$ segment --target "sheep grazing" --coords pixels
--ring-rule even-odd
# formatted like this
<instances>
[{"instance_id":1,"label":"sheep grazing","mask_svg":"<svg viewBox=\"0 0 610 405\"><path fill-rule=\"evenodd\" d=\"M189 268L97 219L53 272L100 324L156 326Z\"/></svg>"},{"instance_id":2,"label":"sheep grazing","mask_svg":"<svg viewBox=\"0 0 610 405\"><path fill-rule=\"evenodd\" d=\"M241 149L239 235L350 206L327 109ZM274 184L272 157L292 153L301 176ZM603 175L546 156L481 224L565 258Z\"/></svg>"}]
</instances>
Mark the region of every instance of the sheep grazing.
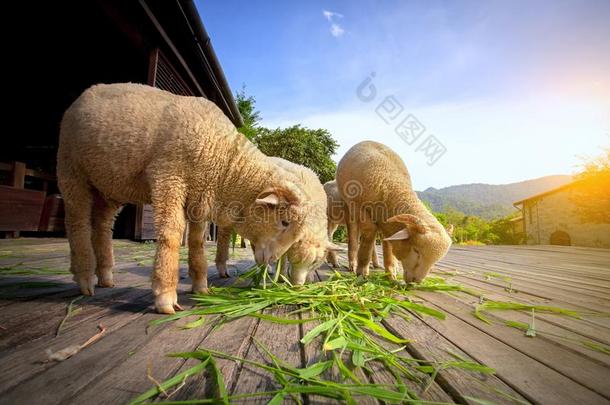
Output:
<instances>
[{"instance_id":1,"label":"sheep grazing","mask_svg":"<svg viewBox=\"0 0 610 405\"><path fill-rule=\"evenodd\" d=\"M409 174L405 165L396 153L384 145L375 142L365 141L353 146L339 162L337 170L337 182L341 195L347 206L348 212L348 253L351 269L364 276L368 276L368 266L376 232L380 231L384 237L384 266L391 277L395 277L396 266L393 260L393 254L402 263L405 282L422 282L434 264L445 256L451 244L450 235L418 198L412 188Z\"/></svg>"},{"instance_id":2,"label":"sheep grazing","mask_svg":"<svg viewBox=\"0 0 610 405\"><path fill-rule=\"evenodd\" d=\"M290 282L295 285L303 285L307 279L309 272L322 262L327 249L337 249L327 238L326 196L323 187L315 173L306 167L275 157L269 157L270 162L293 174L299 179L298 186L308 202L306 204L310 213L305 224L301 238L288 249L286 257L290 265ZM219 228L217 245L216 262L217 269L221 277L228 277L226 267L228 257L231 227ZM254 241L253 248L255 252L259 249Z\"/></svg>"},{"instance_id":3,"label":"sheep grazing","mask_svg":"<svg viewBox=\"0 0 610 405\"><path fill-rule=\"evenodd\" d=\"M341 196L335 179L324 184L324 189L327 196L328 235L329 240L332 241L335 232L339 225L345 225L348 214L347 207ZM329 249L327 253L327 261L331 266L336 268L339 267L337 260L337 255L335 250ZM379 264L377 250L373 247L372 254L372 263L374 267L380 267Z\"/></svg>"},{"instance_id":4,"label":"sheep grazing","mask_svg":"<svg viewBox=\"0 0 610 405\"><path fill-rule=\"evenodd\" d=\"M66 111L61 124L57 167L58 183L64 197L66 216L66 228L71 250L71 271L83 294L93 296L95 281L102 287L113 287L112 224L120 206L125 203L149 203L153 205L157 244L152 281L156 310L161 313L171 313L180 308L176 293L179 265L179 248L185 224L189 223L189 271L194 292L207 292L207 266L202 246L206 221L212 220L221 226L234 225L237 231L257 244L256 259L259 264L275 260L302 236L309 211L295 175L273 164L241 134L215 104L203 98L178 96L149 86L130 84L96 85L86 90Z\"/></svg>"}]
</instances>

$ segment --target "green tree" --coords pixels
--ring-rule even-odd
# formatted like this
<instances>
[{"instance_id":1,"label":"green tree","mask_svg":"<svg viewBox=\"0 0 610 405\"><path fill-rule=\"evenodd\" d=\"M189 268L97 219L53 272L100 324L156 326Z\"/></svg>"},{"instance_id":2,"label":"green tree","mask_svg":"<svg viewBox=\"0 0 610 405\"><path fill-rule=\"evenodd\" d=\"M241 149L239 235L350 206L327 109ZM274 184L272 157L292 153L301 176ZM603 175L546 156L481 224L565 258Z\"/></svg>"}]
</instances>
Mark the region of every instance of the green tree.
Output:
<instances>
[{"instance_id":1,"label":"green tree","mask_svg":"<svg viewBox=\"0 0 610 405\"><path fill-rule=\"evenodd\" d=\"M244 84L239 92L236 92L235 99L238 109L242 117L244 124L242 127L238 128L238 131L245 135L248 139L252 140L256 135L260 128L259 125L261 119L259 111L255 108L256 99L252 96L246 95L245 86Z\"/></svg>"},{"instance_id":2,"label":"green tree","mask_svg":"<svg viewBox=\"0 0 610 405\"><path fill-rule=\"evenodd\" d=\"M610 223L610 148L607 148L602 155L594 159L586 161L583 165L583 171L575 176L576 184L571 198L577 207L576 211L580 218L583 222L600 223Z\"/></svg>"},{"instance_id":3,"label":"green tree","mask_svg":"<svg viewBox=\"0 0 610 405\"><path fill-rule=\"evenodd\" d=\"M276 156L307 167L314 171L323 183L331 180L335 178L336 165L332 157L338 147L337 143L326 129L310 129L299 125L295 125L290 127L273 129L260 128L253 139L253 141L262 152L269 156Z\"/></svg>"},{"instance_id":4,"label":"green tree","mask_svg":"<svg viewBox=\"0 0 610 405\"><path fill-rule=\"evenodd\" d=\"M521 232L515 232L514 225L511 221L518 214L514 214L491 222L491 231L497 238L494 242L494 244L511 245L519 244L523 243L524 239L524 234Z\"/></svg>"}]
</instances>

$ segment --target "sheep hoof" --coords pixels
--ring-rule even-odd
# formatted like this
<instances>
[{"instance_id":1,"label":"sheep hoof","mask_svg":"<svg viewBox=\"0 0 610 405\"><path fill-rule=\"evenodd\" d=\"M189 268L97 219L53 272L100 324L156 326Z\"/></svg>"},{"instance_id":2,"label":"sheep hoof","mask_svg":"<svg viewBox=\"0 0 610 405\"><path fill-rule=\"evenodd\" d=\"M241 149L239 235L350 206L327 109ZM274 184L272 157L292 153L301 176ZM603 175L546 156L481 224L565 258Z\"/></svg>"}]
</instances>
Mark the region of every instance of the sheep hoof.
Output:
<instances>
[{"instance_id":1,"label":"sheep hoof","mask_svg":"<svg viewBox=\"0 0 610 405\"><path fill-rule=\"evenodd\" d=\"M393 268L390 267L385 269L385 273L388 279L396 281L397 279L397 274L394 268Z\"/></svg>"},{"instance_id":2,"label":"sheep hoof","mask_svg":"<svg viewBox=\"0 0 610 405\"><path fill-rule=\"evenodd\" d=\"M108 274L110 275L104 275L98 276L98 281L97 285L100 287L105 288L111 288L115 286L112 274Z\"/></svg>"},{"instance_id":3,"label":"sheep hoof","mask_svg":"<svg viewBox=\"0 0 610 405\"><path fill-rule=\"evenodd\" d=\"M208 291L207 280L198 280L200 281L193 280L191 292L194 294L208 294L209 290Z\"/></svg>"},{"instance_id":4,"label":"sheep hoof","mask_svg":"<svg viewBox=\"0 0 610 405\"><path fill-rule=\"evenodd\" d=\"M81 294L88 296L93 296L95 289L95 276L92 274L78 274L74 276L74 281L76 281L81 291Z\"/></svg>"},{"instance_id":5,"label":"sheep hoof","mask_svg":"<svg viewBox=\"0 0 610 405\"><path fill-rule=\"evenodd\" d=\"M358 276L362 276L363 278L367 278L369 274L369 270L368 265L364 268L358 268L356 272L356 273Z\"/></svg>"},{"instance_id":6,"label":"sheep hoof","mask_svg":"<svg viewBox=\"0 0 610 405\"><path fill-rule=\"evenodd\" d=\"M163 314L175 314L176 311L182 311L183 309L178 303L177 298L177 294L174 290L173 292L160 293L155 299L155 307L157 312Z\"/></svg>"},{"instance_id":7,"label":"sheep hoof","mask_svg":"<svg viewBox=\"0 0 610 405\"><path fill-rule=\"evenodd\" d=\"M209 293L209 289L206 287L193 287L191 292L194 294L207 294Z\"/></svg>"},{"instance_id":8,"label":"sheep hoof","mask_svg":"<svg viewBox=\"0 0 610 405\"><path fill-rule=\"evenodd\" d=\"M231 277L230 274L229 275L226 271L225 273L219 273L219 277L222 278L229 278Z\"/></svg>"}]
</instances>

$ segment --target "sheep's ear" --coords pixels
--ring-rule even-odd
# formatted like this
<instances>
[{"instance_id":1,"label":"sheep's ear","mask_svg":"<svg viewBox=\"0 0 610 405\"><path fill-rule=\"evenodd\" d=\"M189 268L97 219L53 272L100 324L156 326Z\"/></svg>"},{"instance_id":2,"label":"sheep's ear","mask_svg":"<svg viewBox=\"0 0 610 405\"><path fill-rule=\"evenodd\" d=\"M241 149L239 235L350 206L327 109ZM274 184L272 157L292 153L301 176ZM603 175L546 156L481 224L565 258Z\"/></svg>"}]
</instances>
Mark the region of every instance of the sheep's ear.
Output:
<instances>
[{"instance_id":1,"label":"sheep's ear","mask_svg":"<svg viewBox=\"0 0 610 405\"><path fill-rule=\"evenodd\" d=\"M290 190L283 188L269 188L260 193L257 197L255 202L258 204L262 204L272 206L279 206L282 202L294 205L298 205L299 200L295 193Z\"/></svg>"},{"instance_id":2,"label":"sheep's ear","mask_svg":"<svg viewBox=\"0 0 610 405\"><path fill-rule=\"evenodd\" d=\"M326 249L329 251L333 251L337 252L342 250L343 249L339 246L331 242L328 242L327 247Z\"/></svg>"},{"instance_id":3,"label":"sheep's ear","mask_svg":"<svg viewBox=\"0 0 610 405\"><path fill-rule=\"evenodd\" d=\"M409 238L409 233L407 229L403 229L399 231L387 238L384 238L384 241L401 240L405 240Z\"/></svg>"},{"instance_id":4,"label":"sheep's ear","mask_svg":"<svg viewBox=\"0 0 610 405\"><path fill-rule=\"evenodd\" d=\"M427 232L427 228L423 222L420 218L414 215L410 214L399 214L392 217L387 220L387 222L398 222L403 223L408 226L413 228L417 232L423 234Z\"/></svg>"},{"instance_id":5,"label":"sheep's ear","mask_svg":"<svg viewBox=\"0 0 610 405\"><path fill-rule=\"evenodd\" d=\"M257 196L256 203L259 204L276 206L280 204L280 197L276 190L265 190Z\"/></svg>"},{"instance_id":6,"label":"sheep's ear","mask_svg":"<svg viewBox=\"0 0 610 405\"><path fill-rule=\"evenodd\" d=\"M449 236L453 236L454 226L451 224L447 224L449 225L445 226L446 231Z\"/></svg>"}]
</instances>

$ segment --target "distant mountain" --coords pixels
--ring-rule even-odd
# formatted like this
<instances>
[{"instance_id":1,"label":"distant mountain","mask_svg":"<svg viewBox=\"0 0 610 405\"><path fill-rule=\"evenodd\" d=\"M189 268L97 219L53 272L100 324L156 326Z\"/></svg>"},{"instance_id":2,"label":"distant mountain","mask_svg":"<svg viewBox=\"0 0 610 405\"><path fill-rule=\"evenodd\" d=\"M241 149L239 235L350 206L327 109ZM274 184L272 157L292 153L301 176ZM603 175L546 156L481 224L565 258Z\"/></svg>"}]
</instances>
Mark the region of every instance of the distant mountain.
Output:
<instances>
[{"instance_id":1,"label":"distant mountain","mask_svg":"<svg viewBox=\"0 0 610 405\"><path fill-rule=\"evenodd\" d=\"M553 175L515 183L500 185L494 185L478 183L451 186L440 189L430 188L417 193L422 200L428 202L432 207L434 211L443 211L450 207L469 215L475 215L487 219L493 219L503 217L514 212L513 202L558 187L571 181L572 177L568 175Z\"/></svg>"}]
</instances>

